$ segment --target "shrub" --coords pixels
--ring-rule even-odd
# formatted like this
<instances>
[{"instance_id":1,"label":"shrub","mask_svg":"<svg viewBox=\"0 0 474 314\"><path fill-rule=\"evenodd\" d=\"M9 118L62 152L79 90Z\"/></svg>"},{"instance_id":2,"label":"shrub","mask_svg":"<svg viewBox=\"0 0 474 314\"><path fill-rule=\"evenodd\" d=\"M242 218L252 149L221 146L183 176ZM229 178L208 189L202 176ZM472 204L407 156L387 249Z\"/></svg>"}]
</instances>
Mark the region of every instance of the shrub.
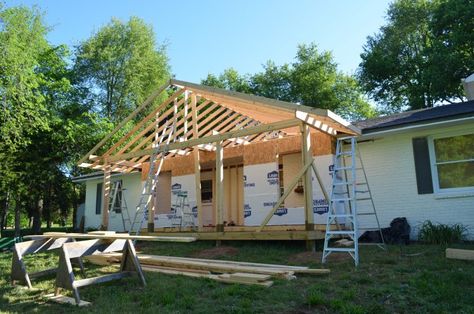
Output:
<instances>
[{"instance_id":1,"label":"shrub","mask_svg":"<svg viewBox=\"0 0 474 314\"><path fill-rule=\"evenodd\" d=\"M419 235L419 240L427 243L434 244L447 244L459 242L463 241L465 239L467 230L465 226L461 224L455 224L451 225L443 224L435 224L428 220L421 225Z\"/></svg>"}]
</instances>

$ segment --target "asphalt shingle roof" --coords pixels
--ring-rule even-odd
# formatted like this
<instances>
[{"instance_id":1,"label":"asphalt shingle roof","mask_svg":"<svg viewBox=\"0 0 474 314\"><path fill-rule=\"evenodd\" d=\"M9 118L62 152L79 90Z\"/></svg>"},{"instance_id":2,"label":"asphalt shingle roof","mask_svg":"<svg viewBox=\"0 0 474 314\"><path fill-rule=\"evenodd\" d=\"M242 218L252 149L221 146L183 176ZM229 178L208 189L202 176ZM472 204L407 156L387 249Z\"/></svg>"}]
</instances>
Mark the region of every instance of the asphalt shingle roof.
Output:
<instances>
[{"instance_id":1,"label":"asphalt shingle roof","mask_svg":"<svg viewBox=\"0 0 474 314\"><path fill-rule=\"evenodd\" d=\"M389 129L393 129L411 124L415 124L430 121L430 122L462 117L474 116L474 100L469 101L430 108L408 111L391 115L358 121L353 123L355 126L361 129L363 134Z\"/></svg>"}]
</instances>

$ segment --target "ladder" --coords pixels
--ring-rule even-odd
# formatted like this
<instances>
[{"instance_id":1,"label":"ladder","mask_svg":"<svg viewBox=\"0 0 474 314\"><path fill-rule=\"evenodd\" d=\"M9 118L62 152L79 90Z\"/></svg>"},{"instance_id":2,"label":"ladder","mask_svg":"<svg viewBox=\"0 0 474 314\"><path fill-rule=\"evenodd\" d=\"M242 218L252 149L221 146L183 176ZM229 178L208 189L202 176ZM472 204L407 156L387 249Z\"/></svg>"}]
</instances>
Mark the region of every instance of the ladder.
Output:
<instances>
[{"instance_id":1,"label":"ladder","mask_svg":"<svg viewBox=\"0 0 474 314\"><path fill-rule=\"evenodd\" d=\"M131 234L139 235L143 226L144 221L147 220L147 215L152 206L151 202L155 193L159 175L164 161L165 152L160 153L156 150L150 155L150 164L147 176L135 213L129 232ZM155 147L157 147L162 144L166 136L166 145L169 145L171 139L175 130L175 123L170 125L168 119L165 124L161 135L158 142ZM156 164L157 159L159 159L158 167Z\"/></svg>"},{"instance_id":2,"label":"ladder","mask_svg":"<svg viewBox=\"0 0 474 314\"><path fill-rule=\"evenodd\" d=\"M110 207L109 212L113 211L116 212L120 212L123 226L123 230L126 231L127 227L131 225L130 215L128 211L128 207L126 202L126 198L124 197L123 192L127 189L123 189L122 184L122 180L118 180L113 183L111 197Z\"/></svg>"},{"instance_id":3,"label":"ladder","mask_svg":"<svg viewBox=\"0 0 474 314\"><path fill-rule=\"evenodd\" d=\"M380 233L381 243L373 243L385 249L383 236L373 200L372 195L355 137L342 137L337 139L336 146L336 153L334 159L334 168L329 210L327 220L323 254L321 263L325 263L329 255L334 252L344 252L350 254L354 260L355 266L359 266L359 245L364 244L359 242L360 231L376 230ZM370 217L375 218L374 227L365 227L361 228L359 225L359 219L363 219L366 224ZM344 247L335 245L334 241L329 241L335 238L349 239L350 240L337 241L344 245ZM349 143L350 149L345 149L345 143Z\"/></svg>"},{"instance_id":4,"label":"ladder","mask_svg":"<svg viewBox=\"0 0 474 314\"><path fill-rule=\"evenodd\" d=\"M187 197L187 192L178 192L176 202L173 207L175 211L172 226L176 226L183 227L189 226L194 227L195 223L194 222L194 216Z\"/></svg>"}]
</instances>

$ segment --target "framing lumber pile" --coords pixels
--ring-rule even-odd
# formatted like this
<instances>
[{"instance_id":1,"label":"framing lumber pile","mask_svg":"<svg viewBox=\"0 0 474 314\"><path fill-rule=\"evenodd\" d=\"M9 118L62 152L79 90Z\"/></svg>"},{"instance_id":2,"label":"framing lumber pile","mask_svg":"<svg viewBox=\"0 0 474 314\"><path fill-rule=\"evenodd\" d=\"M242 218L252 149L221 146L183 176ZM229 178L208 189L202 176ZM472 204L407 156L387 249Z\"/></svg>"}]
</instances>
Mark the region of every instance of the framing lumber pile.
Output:
<instances>
[{"instance_id":1,"label":"framing lumber pile","mask_svg":"<svg viewBox=\"0 0 474 314\"><path fill-rule=\"evenodd\" d=\"M274 283L269 279L274 278L290 280L296 279L295 274L306 274L321 275L330 273L330 269L312 269L302 266L294 266L231 261L227 260L218 260L154 255L138 254L138 259L144 271L164 273L165 274L180 275L198 278L206 278L225 283L233 283L255 285L269 287ZM121 253L110 253L92 256L85 258L90 262L99 265L109 265L120 262L122 257Z\"/></svg>"}]
</instances>

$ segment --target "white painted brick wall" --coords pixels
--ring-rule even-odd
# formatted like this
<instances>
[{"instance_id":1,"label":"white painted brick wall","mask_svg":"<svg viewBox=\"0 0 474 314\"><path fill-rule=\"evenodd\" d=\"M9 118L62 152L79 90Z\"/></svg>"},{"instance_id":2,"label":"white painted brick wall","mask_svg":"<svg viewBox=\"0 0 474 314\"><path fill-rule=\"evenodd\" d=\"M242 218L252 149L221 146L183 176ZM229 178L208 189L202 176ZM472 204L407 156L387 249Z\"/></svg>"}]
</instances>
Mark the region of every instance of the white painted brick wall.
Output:
<instances>
[{"instance_id":1,"label":"white painted brick wall","mask_svg":"<svg viewBox=\"0 0 474 314\"><path fill-rule=\"evenodd\" d=\"M450 132L474 127L468 124L445 128L417 131L395 135L383 135L383 137L372 142L363 142L358 144L363 160L377 211L382 227L388 227L391 220L397 217L406 217L412 228L412 238L416 239L418 228L423 221L428 220L435 222L447 224L461 223L468 227L469 238L474 240L474 195L440 198L440 195L432 194L418 195L417 188L414 160L412 145L412 138Z\"/></svg>"}]
</instances>

